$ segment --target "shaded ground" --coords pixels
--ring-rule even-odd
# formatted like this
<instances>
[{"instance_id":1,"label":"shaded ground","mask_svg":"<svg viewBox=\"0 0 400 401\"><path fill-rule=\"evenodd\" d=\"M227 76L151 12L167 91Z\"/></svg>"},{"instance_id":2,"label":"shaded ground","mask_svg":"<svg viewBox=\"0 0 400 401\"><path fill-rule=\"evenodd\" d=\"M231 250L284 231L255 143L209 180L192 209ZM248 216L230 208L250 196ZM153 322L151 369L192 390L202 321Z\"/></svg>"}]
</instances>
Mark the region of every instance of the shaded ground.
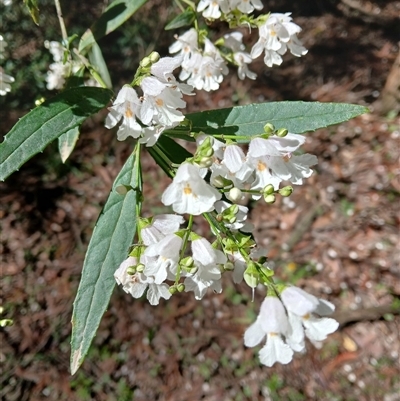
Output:
<instances>
[{"instance_id":1,"label":"shaded ground","mask_svg":"<svg viewBox=\"0 0 400 401\"><path fill-rule=\"evenodd\" d=\"M107 196L113 180L129 154L131 143L117 143L114 134L102 128L102 115L87 123L77 150L66 165L61 165L53 147L35 158L0 187L1 245L3 275L1 301L4 308L3 317L13 318L16 324L0 331L2 371L1 400L175 400L332 400L389 401L400 400L399 366L400 340L399 204L399 119L379 116L373 112L347 123L307 135L306 151L318 155L319 163L316 173L305 186L297 188L290 200L272 205L252 204L252 219L256 226L255 236L267 249L277 275L333 302L343 325L317 351L310 343L306 355L298 355L290 365L268 369L259 365L255 350L243 348L243 331L254 319L264 292L256 292L254 304L247 286L234 286L228 276L224 277L225 291L219 295L209 294L199 303L189 294L181 294L155 308L116 289L91 350L83 366L73 378L69 374L69 341L72 304L79 280L84 253L96 218ZM295 99L371 104L378 96L398 51L396 37L391 29L359 19L350 19L330 9L323 9L316 13L304 9L295 20L304 28L302 38L310 53L302 59L287 58L281 68L266 70L258 63L261 81L241 83L234 76L225 80L222 91L212 94L202 92L189 100L191 110L270 100ZM146 213L160 213L159 195L168 182L148 159L144 161L145 173Z\"/></svg>"}]
</instances>

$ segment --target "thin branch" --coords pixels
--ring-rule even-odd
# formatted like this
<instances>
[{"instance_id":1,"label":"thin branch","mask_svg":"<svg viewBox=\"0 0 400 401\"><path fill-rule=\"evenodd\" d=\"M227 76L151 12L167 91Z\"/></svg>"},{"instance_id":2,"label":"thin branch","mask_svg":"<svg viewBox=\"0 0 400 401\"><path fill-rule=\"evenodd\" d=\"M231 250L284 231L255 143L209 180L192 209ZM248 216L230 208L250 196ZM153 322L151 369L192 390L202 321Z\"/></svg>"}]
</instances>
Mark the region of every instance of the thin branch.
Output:
<instances>
[{"instance_id":1,"label":"thin branch","mask_svg":"<svg viewBox=\"0 0 400 401\"><path fill-rule=\"evenodd\" d=\"M67 33L66 28L62 14L61 5L59 0L54 0L60 25L63 41L66 43L68 41L68 37Z\"/></svg>"}]
</instances>

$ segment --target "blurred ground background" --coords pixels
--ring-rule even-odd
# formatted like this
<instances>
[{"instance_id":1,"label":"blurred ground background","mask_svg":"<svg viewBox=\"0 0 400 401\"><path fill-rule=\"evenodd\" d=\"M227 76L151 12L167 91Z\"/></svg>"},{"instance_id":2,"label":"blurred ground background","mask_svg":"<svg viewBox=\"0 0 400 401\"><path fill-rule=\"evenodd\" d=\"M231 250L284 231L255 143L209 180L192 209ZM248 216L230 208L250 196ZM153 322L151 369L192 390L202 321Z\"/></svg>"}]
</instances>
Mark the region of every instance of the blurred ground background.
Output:
<instances>
[{"instance_id":1,"label":"blurred ground background","mask_svg":"<svg viewBox=\"0 0 400 401\"><path fill-rule=\"evenodd\" d=\"M266 101L295 100L356 103L370 106L372 112L344 124L308 134L306 151L318 155L319 164L314 175L286 201L271 205L250 204L256 239L267 248L277 277L291 282L334 303L341 326L317 351L310 343L306 355L297 355L290 365L267 368L259 365L256 349L245 349L241 338L245 329L254 320L264 293L256 291L254 304L246 285L235 286L226 274L223 294L207 294L200 303L190 294L181 294L155 308L116 289L85 363L73 378L69 373L70 320L84 255L96 219L117 174L132 148L132 142L117 143L115 133L103 128L104 112L85 123L77 148L65 165L61 163L55 145L35 157L0 186L1 239L0 243L2 280L1 291L2 318L14 319L14 325L0 330L1 399L9 401L39 400L160 401L284 400L387 401L400 400L400 354L399 189L399 164L400 121L394 109L381 111L380 97L399 50L400 1L264 1L271 12L293 12L294 21L304 29L300 37L310 52L303 58L287 56L282 66L268 70L258 59L253 68L259 75L258 81L240 81L231 73L217 93L200 92L188 101L189 111ZM45 90L45 75L51 59L42 41L61 39L52 2L41 1L41 26L35 27L20 3L7 8L0 5L2 32L9 45L9 56L4 68L17 79L10 94L0 99L1 134L5 134L18 118L32 108L35 99L54 95ZM175 12L161 1L151 1L125 26L100 42L116 89L131 79L140 58L156 47L163 55L173 39L173 32L164 33L162 28ZM158 199L168 182L147 155L143 161L146 200L144 211L149 214L165 211ZM100 13L104 4L73 1L62 2L66 24L81 34ZM206 236L208 228L199 225L198 230Z\"/></svg>"}]
</instances>

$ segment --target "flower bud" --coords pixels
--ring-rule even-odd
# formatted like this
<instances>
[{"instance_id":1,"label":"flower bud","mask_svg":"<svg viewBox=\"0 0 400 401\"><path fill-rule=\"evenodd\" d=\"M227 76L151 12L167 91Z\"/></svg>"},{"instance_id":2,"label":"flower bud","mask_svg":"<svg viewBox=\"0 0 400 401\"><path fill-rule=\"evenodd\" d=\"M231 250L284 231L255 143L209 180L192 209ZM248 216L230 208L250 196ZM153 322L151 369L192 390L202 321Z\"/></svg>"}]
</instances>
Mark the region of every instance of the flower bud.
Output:
<instances>
[{"instance_id":1,"label":"flower bud","mask_svg":"<svg viewBox=\"0 0 400 401\"><path fill-rule=\"evenodd\" d=\"M147 68L151 66L152 65L152 61L151 61L150 57L145 57L140 61L139 65L144 68Z\"/></svg>"},{"instance_id":2,"label":"flower bud","mask_svg":"<svg viewBox=\"0 0 400 401\"><path fill-rule=\"evenodd\" d=\"M210 167L213 163L213 159L210 157L202 157L198 163L200 167L206 168Z\"/></svg>"},{"instance_id":3,"label":"flower bud","mask_svg":"<svg viewBox=\"0 0 400 401\"><path fill-rule=\"evenodd\" d=\"M182 283L181 283L177 285L177 288L178 292L183 292L185 289L185 285Z\"/></svg>"},{"instance_id":4,"label":"flower bud","mask_svg":"<svg viewBox=\"0 0 400 401\"><path fill-rule=\"evenodd\" d=\"M131 266L129 267L128 267L126 271L128 275L132 275L136 274L137 270L136 267L132 266Z\"/></svg>"},{"instance_id":5,"label":"flower bud","mask_svg":"<svg viewBox=\"0 0 400 401\"><path fill-rule=\"evenodd\" d=\"M278 191L281 196L285 197L289 197L293 192L293 187L289 186L287 186L282 188Z\"/></svg>"},{"instance_id":6,"label":"flower bud","mask_svg":"<svg viewBox=\"0 0 400 401\"><path fill-rule=\"evenodd\" d=\"M238 188L234 187L229 191L229 195L228 197L231 201L236 202L240 200L241 200L242 196L242 191Z\"/></svg>"},{"instance_id":7,"label":"flower bud","mask_svg":"<svg viewBox=\"0 0 400 401\"><path fill-rule=\"evenodd\" d=\"M234 269L234 264L231 262L229 261L225 263L224 268L225 271L233 271Z\"/></svg>"},{"instance_id":8,"label":"flower bud","mask_svg":"<svg viewBox=\"0 0 400 401\"><path fill-rule=\"evenodd\" d=\"M140 263L136 266L136 270L138 273L142 273L143 272L145 268L144 264Z\"/></svg>"},{"instance_id":9,"label":"flower bud","mask_svg":"<svg viewBox=\"0 0 400 401\"><path fill-rule=\"evenodd\" d=\"M264 133L268 134L272 134L275 130L275 127L270 123L268 123L264 125Z\"/></svg>"},{"instance_id":10,"label":"flower bud","mask_svg":"<svg viewBox=\"0 0 400 401\"><path fill-rule=\"evenodd\" d=\"M158 52L154 51L149 55L150 60L152 64L156 63L160 58L160 54Z\"/></svg>"},{"instance_id":11,"label":"flower bud","mask_svg":"<svg viewBox=\"0 0 400 401\"><path fill-rule=\"evenodd\" d=\"M270 195L264 195L264 199L267 204L273 204L275 202L276 198L277 197L273 194L268 194Z\"/></svg>"},{"instance_id":12,"label":"flower bud","mask_svg":"<svg viewBox=\"0 0 400 401\"><path fill-rule=\"evenodd\" d=\"M218 188L222 188L226 186L226 185L230 182L221 176L218 176L213 178L211 183L214 187Z\"/></svg>"},{"instance_id":13,"label":"flower bud","mask_svg":"<svg viewBox=\"0 0 400 401\"><path fill-rule=\"evenodd\" d=\"M278 129L276 133L277 136L280 137L284 137L288 134L288 130L284 128L280 128L282 129Z\"/></svg>"},{"instance_id":14,"label":"flower bud","mask_svg":"<svg viewBox=\"0 0 400 401\"><path fill-rule=\"evenodd\" d=\"M272 184L269 184L264 187L263 192L264 196L267 195L273 194L275 192L274 188Z\"/></svg>"},{"instance_id":15,"label":"flower bud","mask_svg":"<svg viewBox=\"0 0 400 401\"><path fill-rule=\"evenodd\" d=\"M13 323L14 323L12 319L0 319L0 327L5 327L13 325Z\"/></svg>"},{"instance_id":16,"label":"flower bud","mask_svg":"<svg viewBox=\"0 0 400 401\"><path fill-rule=\"evenodd\" d=\"M169 286L169 291L172 295L176 293L178 290L176 286L171 286L170 288Z\"/></svg>"}]
</instances>

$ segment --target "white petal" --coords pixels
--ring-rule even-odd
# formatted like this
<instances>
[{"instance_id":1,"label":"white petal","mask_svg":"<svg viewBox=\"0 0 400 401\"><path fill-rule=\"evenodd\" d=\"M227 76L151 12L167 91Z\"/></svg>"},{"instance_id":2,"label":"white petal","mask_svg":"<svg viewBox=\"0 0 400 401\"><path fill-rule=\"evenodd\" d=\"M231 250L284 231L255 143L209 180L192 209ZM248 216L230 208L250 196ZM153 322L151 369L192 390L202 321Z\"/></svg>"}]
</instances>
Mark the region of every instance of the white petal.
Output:
<instances>
[{"instance_id":1,"label":"white petal","mask_svg":"<svg viewBox=\"0 0 400 401\"><path fill-rule=\"evenodd\" d=\"M312 316L308 319L303 319L303 324L306 329L305 332L306 336L311 340L316 341L322 341L326 339L328 334L333 333L338 328L339 324L337 321L331 318L316 318Z\"/></svg>"},{"instance_id":2,"label":"white petal","mask_svg":"<svg viewBox=\"0 0 400 401\"><path fill-rule=\"evenodd\" d=\"M244 336L244 342L245 346L249 347L253 347L259 344L264 338L266 334L263 330L260 323L259 318L245 331Z\"/></svg>"},{"instance_id":3,"label":"white petal","mask_svg":"<svg viewBox=\"0 0 400 401\"><path fill-rule=\"evenodd\" d=\"M269 367L270 367L276 362L284 364L288 363L292 360L293 356L293 350L286 344L284 342L280 336L274 333L270 333L267 337L267 342L265 346L260 350L259 355L261 363Z\"/></svg>"}]
</instances>

